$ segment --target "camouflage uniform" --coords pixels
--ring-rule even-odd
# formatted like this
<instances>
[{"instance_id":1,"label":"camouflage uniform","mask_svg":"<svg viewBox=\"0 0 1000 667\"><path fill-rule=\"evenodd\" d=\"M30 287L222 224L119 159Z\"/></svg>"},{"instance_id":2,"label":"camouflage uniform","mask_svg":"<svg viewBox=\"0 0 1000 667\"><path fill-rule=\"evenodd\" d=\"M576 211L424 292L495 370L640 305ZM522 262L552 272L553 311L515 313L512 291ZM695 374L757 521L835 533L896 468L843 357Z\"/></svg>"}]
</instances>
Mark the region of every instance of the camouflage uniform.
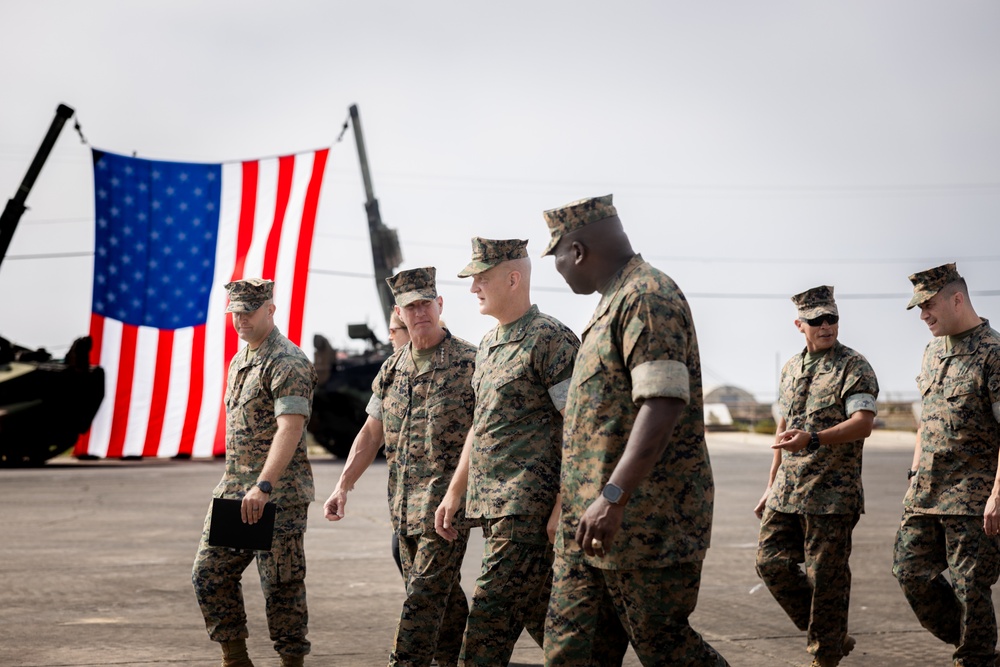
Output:
<instances>
[{"instance_id":1,"label":"camouflage uniform","mask_svg":"<svg viewBox=\"0 0 1000 667\"><path fill-rule=\"evenodd\" d=\"M248 638L240 580L244 570L255 557L265 599L269 633L277 653L290 656L306 655L310 650L310 642L306 638L308 618L305 585L306 564L303 545L308 505L314 498L312 469L308 460L304 430L296 451L268 499L277 506L272 550L268 552L237 551L207 545L212 508L206 518L192 574L195 591L211 639L219 643ZM317 376L312 364L301 350L274 328L255 352L245 348L236 354L230 363L225 397L226 413L226 470L213 493L214 497L241 499L257 481L277 431L276 417L285 414L302 414L308 423ZM233 301L230 311L240 309L231 290Z\"/></svg>"},{"instance_id":2,"label":"camouflage uniform","mask_svg":"<svg viewBox=\"0 0 1000 667\"><path fill-rule=\"evenodd\" d=\"M431 370L417 374L408 344L385 361L372 385L373 394L367 413L382 422L389 473L388 496L394 530L399 534L401 557L407 591L389 664L427 667L437 653L439 664L457 664L468 611L468 604L460 583L460 571L470 527L460 511L455 518L460 537L450 543L437 536L434 529L434 514L443 498L459 460L464 441L471 426L474 403L471 381L474 368L475 346L448 333L435 352Z\"/></svg>"},{"instance_id":3,"label":"camouflage uniform","mask_svg":"<svg viewBox=\"0 0 1000 667\"><path fill-rule=\"evenodd\" d=\"M561 480L562 514L556 541L553 586L545 629L545 665L603 665L603 658L594 654L594 643L604 630L597 626L600 595L609 591L619 617L643 665L727 665L726 661L689 626L688 618L696 603L702 564L710 539L714 486L704 436L700 362L693 320L686 299L674 281L635 255L602 291L602 297L585 331L571 381L566 412ZM681 398L686 404L661 459L626 502L621 529L602 557L588 557L574 540L580 519L590 504L599 497L623 453L639 409L645 399L657 397ZM616 214L609 196L577 202L544 214L554 236L545 254L558 244L557 235Z\"/></svg>"},{"instance_id":4,"label":"camouflage uniform","mask_svg":"<svg viewBox=\"0 0 1000 667\"><path fill-rule=\"evenodd\" d=\"M996 477L1000 434L1000 336L986 320L963 337L936 337L927 345L917 383L922 396L919 438L920 452L916 476L904 499L904 510L895 545L893 571L922 626L942 641L956 645L955 664L970 667L993 664L998 632L990 589L1000 577L1000 538L984 533L983 514ZM959 278L953 264L909 276L917 289L909 308L930 298L945 285ZM950 582L942 574L947 570Z\"/></svg>"},{"instance_id":5,"label":"camouflage uniform","mask_svg":"<svg viewBox=\"0 0 1000 667\"><path fill-rule=\"evenodd\" d=\"M482 568L473 597L463 648L464 665L507 665L522 627L541 645L551 583L552 551L545 529L558 492L562 439L562 418L558 411L565 406L565 395L579 341L570 329L532 306L519 320L489 332L480 343L473 383L476 392L475 437L470 457L467 516L482 519L485 543Z\"/></svg>"},{"instance_id":6,"label":"camouflage uniform","mask_svg":"<svg viewBox=\"0 0 1000 667\"><path fill-rule=\"evenodd\" d=\"M853 530L864 507L861 471L864 439L821 447L815 451L783 452L762 519L756 562L757 573L798 629L808 631L808 651L822 658L840 659L847 639L851 576L849 564ZM792 358L782 369L778 403L787 428L819 433L843 422L860 409L875 413L878 385L873 369L863 356L838 342L810 366L806 349ZM801 298L799 320L836 313L831 288L823 287L796 296ZM818 303L824 312L810 312L808 307Z\"/></svg>"}]
</instances>

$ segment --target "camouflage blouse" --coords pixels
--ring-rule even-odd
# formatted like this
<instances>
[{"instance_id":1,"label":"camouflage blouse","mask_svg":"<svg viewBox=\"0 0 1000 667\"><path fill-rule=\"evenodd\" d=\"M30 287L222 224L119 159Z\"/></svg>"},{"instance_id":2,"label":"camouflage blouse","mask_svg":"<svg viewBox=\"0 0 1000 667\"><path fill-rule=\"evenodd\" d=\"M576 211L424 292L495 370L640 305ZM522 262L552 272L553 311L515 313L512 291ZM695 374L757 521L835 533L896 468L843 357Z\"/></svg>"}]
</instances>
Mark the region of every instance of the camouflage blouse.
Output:
<instances>
[{"instance_id":1,"label":"camouflage blouse","mask_svg":"<svg viewBox=\"0 0 1000 667\"><path fill-rule=\"evenodd\" d=\"M240 498L255 484L262 469L277 430L276 417L285 414L302 414L308 423L317 376L314 367L302 350L292 343L275 328L253 354L246 346L234 356L229 367L225 397L226 415L226 471L214 493L216 497ZM270 500L281 506L307 504L314 499L313 474L306 452L305 427L293 457L279 480L274 484Z\"/></svg>"},{"instance_id":2,"label":"camouflage blouse","mask_svg":"<svg viewBox=\"0 0 1000 667\"><path fill-rule=\"evenodd\" d=\"M563 324L532 306L524 316L506 327L493 329L483 338L478 350L473 385L476 397L474 421L475 440L470 459L467 511L469 517L497 518L514 515L550 516L559 488L559 475L562 444L562 417L558 412L565 404L565 395L579 343L575 334Z\"/></svg>"},{"instance_id":3,"label":"camouflage blouse","mask_svg":"<svg viewBox=\"0 0 1000 667\"><path fill-rule=\"evenodd\" d=\"M435 353L431 369L418 375L410 354L410 344L403 347L386 360L372 384L373 397L368 407L368 414L382 422L385 441L385 452L389 470L388 497L394 529L401 535L416 535L434 532L434 515L443 498L459 460L467 434L472 424L474 397L471 381L474 369L476 348L471 344L448 333ZM463 510L458 510L454 523L455 527L467 527Z\"/></svg>"},{"instance_id":4,"label":"camouflage blouse","mask_svg":"<svg viewBox=\"0 0 1000 667\"><path fill-rule=\"evenodd\" d=\"M675 281L635 255L608 285L584 334L570 385L566 414L561 485L563 511L555 547L568 559L580 559L594 567L606 569L650 568L703 559L710 540L714 492L712 473L704 436L701 372L697 340L689 305ZM625 507L622 528L602 558L586 557L574 538L583 512L596 500L622 456L638 412L645 399L656 397L681 398L686 404L665 451L649 476L640 483Z\"/></svg>"},{"instance_id":5,"label":"camouflage blouse","mask_svg":"<svg viewBox=\"0 0 1000 667\"><path fill-rule=\"evenodd\" d=\"M782 370L778 403L787 428L818 432L842 423L860 409L875 413L878 388L875 373L864 356L838 342L810 368L806 362L806 350L802 351L787 362ZM821 446L816 452L810 453L804 449L795 453L784 451L766 504L770 509L786 513L809 514L850 514L863 512L862 461L863 438L852 442Z\"/></svg>"},{"instance_id":6,"label":"camouflage blouse","mask_svg":"<svg viewBox=\"0 0 1000 667\"><path fill-rule=\"evenodd\" d=\"M922 513L982 516L996 475L1000 442L1000 336L985 320L973 332L959 340L948 351L945 337L937 337L927 345L917 383L922 396L922 409L920 421L920 454L917 475L904 500L904 507Z\"/></svg>"}]
</instances>

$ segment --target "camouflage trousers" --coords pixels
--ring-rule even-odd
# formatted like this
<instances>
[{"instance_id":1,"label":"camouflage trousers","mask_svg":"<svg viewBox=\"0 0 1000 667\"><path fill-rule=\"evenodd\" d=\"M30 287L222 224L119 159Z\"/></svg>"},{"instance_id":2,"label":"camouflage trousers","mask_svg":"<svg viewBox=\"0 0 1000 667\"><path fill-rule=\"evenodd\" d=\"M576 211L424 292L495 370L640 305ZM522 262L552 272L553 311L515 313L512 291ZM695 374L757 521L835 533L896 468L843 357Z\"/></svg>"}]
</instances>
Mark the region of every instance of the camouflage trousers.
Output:
<instances>
[{"instance_id":1,"label":"camouflage trousers","mask_svg":"<svg viewBox=\"0 0 1000 667\"><path fill-rule=\"evenodd\" d=\"M728 667L728 662L690 626L688 619L696 606L703 562L674 563L666 567L630 570L601 570L579 562L569 561L557 553L554 563L552 591L545 626L544 654L546 666L597 667L620 664L629 641L644 667ZM609 598L618 622L606 622Z\"/></svg>"},{"instance_id":2,"label":"camouflage trousers","mask_svg":"<svg viewBox=\"0 0 1000 667\"><path fill-rule=\"evenodd\" d=\"M540 646L543 642L545 617L551 584L553 554L546 531L547 516L509 516L495 519L485 519L483 525L485 542L481 573L476 583L466 627L460 665L491 667L508 664L515 644L523 627Z\"/></svg>"},{"instance_id":3,"label":"camouflage trousers","mask_svg":"<svg viewBox=\"0 0 1000 667\"><path fill-rule=\"evenodd\" d=\"M248 638L241 582L243 571L256 559L265 605L269 634L277 653L292 656L305 655L310 652L310 642L306 639L308 619L305 584L306 566L304 550L304 538L308 505L281 507L276 514L272 552L241 551L207 545L212 511L210 506L192 571L192 580L196 596L204 617L209 635L213 641L222 642Z\"/></svg>"},{"instance_id":4,"label":"camouflage trousers","mask_svg":"<svg viewBox=\"0 0 1000 667\"><path fill-rule=\"evenodd\" d=\"M852 578L849 562L852 546L852 532L859 519L858 513L820 515L784 513L765 508L761 522L756 560L756 571L772 595L798 629L807 632L807 651L821 658L841 658L847 637L850 591Z\"/></svg>"},{"instance_id":5,"label":"camouflage trousers","mask_svg":"<svg viewBox=\"0 0 1000 667\"><path fill-rule=\"evenodd\" d=\"M468 602L460 584L460 572L470 531L464 528L452 543L433 533L410 536L399 535L400 554L406 585L406 595L396 632L394 644L389 663L389 667L428 667L435 658L440 667L452 667L457 665L468 614Z\"/></svg>"},{"instance_id":6,"label":"camouflage trousers","mask_svg":"<svg viewBox=\"0 0 1000 667\"><path fill-rule=\"evenodd\" d=\"M993 666L997 641L997 626L991 592L1000 575L1000 538L985 535L982 516L935 515L904 511L895 542L893 572L921 625L939 639L958 647L953 655L956 664L966 667ZM950 583L943 575L948 572Z\"/></svg>"}]
</instances>

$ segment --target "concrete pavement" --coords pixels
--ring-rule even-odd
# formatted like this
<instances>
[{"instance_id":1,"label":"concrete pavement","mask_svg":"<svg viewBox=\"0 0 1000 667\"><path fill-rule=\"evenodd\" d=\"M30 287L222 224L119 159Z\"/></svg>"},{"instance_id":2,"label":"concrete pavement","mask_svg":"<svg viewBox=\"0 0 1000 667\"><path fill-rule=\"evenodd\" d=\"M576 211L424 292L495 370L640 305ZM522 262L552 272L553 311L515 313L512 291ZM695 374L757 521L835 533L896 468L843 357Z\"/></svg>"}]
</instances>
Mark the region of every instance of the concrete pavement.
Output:
<instances>
[{"instance_id":1,"label":"concrete pavement","mask_svg":"<svg viewBox=\"0 0 1000 667\"><path fill-rule=\"evenodd\" d=\"M0 546L0 667L169 666L184 667L218 665L218 647L208 640L191 588L190 569L212 489L223 473L221 461L127 461L83 462L58 458L39 469L0 470L1 541ZM345 520L333 524L323 519L321 506L341 472L342 462L319 454L313 458L318 500L312 507L306 541L312 653L306 665L385 666L403 596L403 585L389 552L390 530L385 492L386 467L376 462L350 496ZM712 433L709 439L717 490L712 546L705 564L700 601L691 623L736 667L808 665L804 635L796 630L753 573L758 522L751 512L765 485L772 437L737 433ZM951 650L919 627L891 574L892 545L912 453L913 433L876 432L866 446L864 473L867 509L855 532L851 623L858 647L841 665L916 666L950 665ZM258 666L278 664L268 639L256 570L251 566L244 580L253 658ZM462 583L470 594L477 574L483 540L477 537L470 542ZM523 634L511 665L541 665L541 650ZM625 665L640 664L631 651Z\"/></svg>"}]
</instances>

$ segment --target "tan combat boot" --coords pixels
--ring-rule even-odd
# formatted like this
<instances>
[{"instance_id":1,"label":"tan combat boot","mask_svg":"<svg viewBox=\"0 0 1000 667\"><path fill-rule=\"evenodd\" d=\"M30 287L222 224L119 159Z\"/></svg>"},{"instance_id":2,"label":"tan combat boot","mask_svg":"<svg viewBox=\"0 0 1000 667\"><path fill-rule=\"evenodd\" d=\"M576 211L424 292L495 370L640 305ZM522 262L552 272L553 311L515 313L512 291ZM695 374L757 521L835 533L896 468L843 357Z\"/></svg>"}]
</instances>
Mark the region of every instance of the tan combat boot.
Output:
<instances>
[{"instance_id":1,"label":"tan combat boot","mask_svg":"<svg viewBox=\"0 0 1000 667\"><path fill-rule=\"evenodd\" d=\"M221 667L254 667L254 666L248 655L245 639L239 639L226 642L221 642L223 657Z\"/></svg>"},{"instance_id":2,"label":"tan combat boot","mask_svg":"<svg viewBox=\"0 0 1000 667\"><path fill-rule=\"evenodd\" d=\"M850 653L856 645L856 641L852 636L848 635L845 640L842 647L842 657L815 657L809 667L837 667L842 659Z\"/></svg>"},{"instance_id":3,"label":"tan combat boot","mask_svg":"<svg viewBox=\"0 0 1000 667\"><path fill-rule=\"evenodd\" d=\"M304 667L304 656L291 656L282 654L280 657L280 667Z\"/></svg>"}]
</instances>

